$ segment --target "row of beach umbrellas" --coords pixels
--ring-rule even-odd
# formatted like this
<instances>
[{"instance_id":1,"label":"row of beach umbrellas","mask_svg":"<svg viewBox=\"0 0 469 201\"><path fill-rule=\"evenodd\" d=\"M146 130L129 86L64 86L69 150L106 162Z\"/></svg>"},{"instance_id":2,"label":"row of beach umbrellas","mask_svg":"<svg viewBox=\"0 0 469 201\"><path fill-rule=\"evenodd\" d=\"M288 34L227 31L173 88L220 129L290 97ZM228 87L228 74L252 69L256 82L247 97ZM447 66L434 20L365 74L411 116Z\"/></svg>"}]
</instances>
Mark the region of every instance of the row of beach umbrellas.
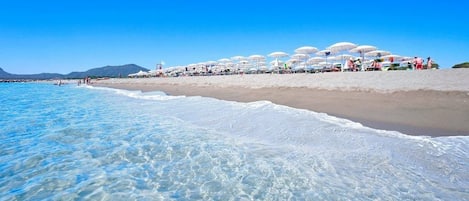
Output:
<instances>
[{"instance_id":1,"label":"row of beach umbrellas","mask_svg":"<svg viewBox=\"0 0 469 201\"><path fill-rule=\"evenodd\" d=\"M257 54L248 56L235 56L228 58L223 58L216 61L209 61L190 64L183 66L175 66L148 72L148 76L159 73L174 73L188 71L204 71L209 70L217 72L226 70L228 69L234 71L240 70L247 71L255 71L273 69L280 69L286 65L298 69L305 69L309 67L316 67L320 68L332 65L332 60L343 65L347 59L356 59L360 58L363 63L371 63L371 61L378 58L385 59L393 62L404 61L409 61L413 58L392 54L388 51L380 50L376 47L371 45L359 45L349 42L338 42L322 50L312 46L303 46L294 50L294 54L291 55L285 52L279 51L273 52L265 56ZM272 58L272 61L267 63L267 57ZM143 75L140 71L138 75ZM285 58L288 60L281 60Z\"/></svg>"}]
</instances>

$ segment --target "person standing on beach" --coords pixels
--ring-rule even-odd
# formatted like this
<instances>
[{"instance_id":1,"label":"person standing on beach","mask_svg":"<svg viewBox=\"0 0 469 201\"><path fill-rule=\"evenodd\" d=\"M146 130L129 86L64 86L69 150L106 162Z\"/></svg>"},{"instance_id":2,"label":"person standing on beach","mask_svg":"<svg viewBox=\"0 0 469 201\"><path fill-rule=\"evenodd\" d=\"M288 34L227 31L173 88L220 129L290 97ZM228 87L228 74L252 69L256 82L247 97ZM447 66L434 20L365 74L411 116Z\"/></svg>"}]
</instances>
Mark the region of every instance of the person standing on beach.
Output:
<instances>
[{"instance_id":1,"label":"person standing on beach","mask_svg":"<svg viewBox=\"0 0 469 201\"><path fill-rule=\"evenodd\" d=\"M429 58L428 56L427 61L427 69L432 69L432 66L433 62L430 56Z\"/></svg>"},{"instance_id":2,"label":"person standing on beach","mask_svg":"<svg viewBox=\"0 0 469 201\"><path fill-rule=\"evenodd\" d=\"M423 67L423 63L422 58L418 57L414 57L414 61L413 61L416 68L416 70L422 70Z\"/></svg>"}]
</instances>

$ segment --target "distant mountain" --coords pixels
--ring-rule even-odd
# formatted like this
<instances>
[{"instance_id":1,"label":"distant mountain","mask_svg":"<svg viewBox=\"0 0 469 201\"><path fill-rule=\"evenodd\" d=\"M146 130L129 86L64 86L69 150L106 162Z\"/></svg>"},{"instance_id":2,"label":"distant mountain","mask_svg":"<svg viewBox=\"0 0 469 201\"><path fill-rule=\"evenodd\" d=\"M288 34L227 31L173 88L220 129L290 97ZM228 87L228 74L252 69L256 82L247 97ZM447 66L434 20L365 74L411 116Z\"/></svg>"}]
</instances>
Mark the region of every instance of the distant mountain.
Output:
<instances>
[{"instance_id":1,"label":"distant mountain","mask_svg":"<svg viewBox=\"0 0 469 201\"><path fill-rule=\"evenodd\" d=\"M36 79L34 80L40 79L38 80L46 79L50 79L59 78L63 77L63 75L56 73L50 73L32 74L11 74L7 72L5 72L1 67L0 69L0 79Z\"/></svg>"},{"instance_id":2,"label":"distant mountain","mask_svg":"<svg viewBox=\"0 0 469 201\"><path fill-rule=\"evenodd\" d=\"M46 79L58 79L79 78L83 78L88 76L91 77L126 77L130 74L139 72L140 71L149 71L149 70L140 66L133 64L126 64L128 65L114 66L107 66L98 68L94 68L84 72L73 72L65 75L56 73L46 73L25 75L21 74L11 74L6 72L0 67L0 79L5 79L9 80L18 79L45 80Z\"/></svg>"},{"instance_id":3,"label":"distant mountain","mask_svg":"<svg viewBox=\"0 0 469 201\"><path fill-rule=\"evenodd\" d=\"M63 78L83 78L88 76L97 77L126 77L130 74L139 72L140 71L149 71L149 69L144 68L140 66L133 64L126 64L128 65L114 66L107 66L98 68L94 68L89 70L85 72L73 72L63 76L65 77Z\"/></svg>"}]
</instances>

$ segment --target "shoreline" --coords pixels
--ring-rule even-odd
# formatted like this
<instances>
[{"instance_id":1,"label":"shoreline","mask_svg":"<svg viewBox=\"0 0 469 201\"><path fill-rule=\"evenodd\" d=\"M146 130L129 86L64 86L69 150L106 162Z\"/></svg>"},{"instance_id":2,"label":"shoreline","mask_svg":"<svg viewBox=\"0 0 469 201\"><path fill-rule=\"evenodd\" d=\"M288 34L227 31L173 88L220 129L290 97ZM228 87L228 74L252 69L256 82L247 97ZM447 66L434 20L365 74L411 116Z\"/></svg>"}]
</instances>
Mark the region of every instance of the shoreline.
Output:
<instances>
[{"instance_id":1,"label":"shoreline","mask_svg":"<svg viewBox=\"0 0 469 201\"><path fill-rule=\"evenodd\" d=\"M144 92L153 91L162 91L169 95L202 96L231 101L246 102L265 100L278 104L300 109L305 109L351 120L375 129L398 131L407 135L439 137L446 136L469 136L469 93L465 91L448 91L421 89L388 92L384 93L366 89L356 90L344 90L283 86L243 87L227 85L215 85L207 82L201 84L182 81L177 78L141 78L145 81L137 79L121 79L101 80L92 85L96 86L130 90L140 90ZM226 79L227 75L219 79ZM183 78L187 80L191 78Z\"/></svg>"}]
</instances>

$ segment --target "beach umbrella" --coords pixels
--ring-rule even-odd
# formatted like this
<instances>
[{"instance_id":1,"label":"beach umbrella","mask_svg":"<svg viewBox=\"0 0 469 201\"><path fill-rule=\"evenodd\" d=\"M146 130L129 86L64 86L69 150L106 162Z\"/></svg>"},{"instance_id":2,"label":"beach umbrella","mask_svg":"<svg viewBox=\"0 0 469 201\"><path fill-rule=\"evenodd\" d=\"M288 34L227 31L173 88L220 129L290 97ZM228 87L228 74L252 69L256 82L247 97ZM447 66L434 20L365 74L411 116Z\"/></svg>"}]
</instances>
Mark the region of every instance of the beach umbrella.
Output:
<instances>
[{"instance_id":1,"label":"beach umbrella","mask_svg":"<svg viewBox=\"0 0 469 201\"><path fill-rule=\"evenodd\" d=\"M288 57L288 54L284 52L279 51L277 52L273 52L267 55L270 57L272 57L276 59L273 61L277 61L276 63L272 64L275 68L276 67L279 71L280 69L280 68L278 60L279 58Z\"/></svg>"},{"instance_id":2,"label":"beach umbrella","mask_svg":"<svg viewBox=\"0 0 469 201\"><path fill-rule=\"evenodd\" d=\"M357 47L357 45L353 43L349 42L338 42L340 43L336 43L332 45L325 49L328 49L332 51L338 52L352 49L356 47Z\"/></svg>"},{"instance_id":3,"label":"beach umbrella","mask_svg":"<svg viewBox=\"0 0 469 201\"><path fill-rule=\"evenodd\" d=\"M285 62L281 61L282 60L274 60L269 63L269 64L275 67L277 67Z\"/></svg>"},{"instance_id":4,"label":"beach umbrella","mask_svg":"<svg viewBox=\"0 0 469 201\"><path fill-rule=\"evenodd\" d=\"M406 56L402 56L401 59L402 60L413 60L413 57Z\"/></svg>"},{"instance_id":5,"label":"beach umbrella","mask_svg":"<svg viewBox=\"0 0 469 201\"><path fill-rule=\"evenodd\" d=\"M361 45L359 46L358 46L354 48L349 51L351 53L359 53L361 58L362 58L362 61L366 60L365 59L365 53L376 50L378 49L374 46L368 45Z\"/></svg>"},{"instance_id":6,"label":"beach umbrella","mask_svg":"<svg viewBox=\"0 0 469 201\"><path fill-rule=\"evenodd\" d=\"M381 57L381 58L386 59L387 59L391 62L394 62L402 58L402 56L393 54L389 54L391 55L386 55Z\"/></svg>"},{"instance_id":7,"label":"beach umbrella","mask_svg":"<svg viewBox=\"0 0 469 201\"><path fill-rule=\"evenodd\" d=\"M304 47L297 48L294 53L306 55L308 57L303 57L300 59L304 59L303 65L304 63L304 69L308 68L307 67L307 63L306 59L310 57L309 55L319 51L318 48L310 46L302 46ZM305 69L305 73L307 72Z\"/></svg>"},{"instance_id":8,"label":"beach umbrella","mask_svg":"<svg viewBox=\"0 0 469 201\"><path fill-rule=\"evenodd\" d=\"M342 69L341 69L343 72L345 65L345 60L352 58L353 58L353 56L348 54L343 54L335 56L335 60L336 60L340 61L339 60L343 63L341 63Z\"/></svg>"},{"instance_id":9,"label":"beach umbrella","mask_svg":"<svg viewBox=\"0 0 469 201\"><path fill-rule=\"evenodd\" d=\"M292 54L291 58L296 59L299 61L304 61L304 66L306 69L306 61L310 56L308 54L298 53L293 55Z\"/></svg>"},{"instance_id":10,"label":"beach umbrella","mask_svg":"<svg viewBox=\"0 0 469 201\"><path fill-rule=\"evenodd\" d=\"M222 63L226 63L232 61L230 59L226 58L221 58L223 59L219 59L218 62Z\"/></svg>"},{"instance_id":11,"label":"beach umbrella","mask_svg":"<svg viewBox=\"0 0 469 201\"><path fill-rule=\"evenodd\" d=\"M354 56L347 54L342 54L340 55L335 56L335 59L339 60L343 60L348 59Z\"/></svg>"},{"instance_id":12,"label":"beach umbrella","mask_svg":"<svg viewBox=\"0 0 469 201\"><path fill-rule=\"evenodd\" d=\"M244 56L234 56L230 58L232 59L230 60L237 61L238 61L246 59Z\"/></svg>"},{"instance_id":13,"label":"beach umbrella","mask_svg":"<svg viewBox=\"0 0 469 201\"><path fill-rule=\"evenodd\" d=\"M254 61L258 61L265 60L265 57L261 55L252 55L248 57L250 59Z\"/></svg>"},{"instance_id":14,"label":"beach umbrella","mask_svg":"<svg viewBox=\"0 0 469 201\"><path fill-rule=\"evenodd\" d=\"M286 61L286 63L291 64L296 64L302 61L296 58L290 58L290 59Z\"/></svg>"},{"instance_id":15,"label":"beach umbrella","mask_svg":"<svg viewBox=\"0 0 469 201\"><path fill-rule=\"evenodd\" d=\"M247 59L243 56L241 56L237 55L239 56L234 56L230 58L232 61L238 61L235 65L238 70L242 67L242 65L240 61Z\"/></svg>"},{"instance_id":16,"label":"beach umbrella","mask_svg":"<svg viewBox=\"0 0 469 201\"><path fill-rule=\"evenodd\" d=\"M295 49L295 53L304 54L312 54L319 51L316 47L308 46L305 46Z\"/></svg>"},{"instance_id":17,"label":"beach umbrella","mask_svg":"<svg viewBox=\"0 0 469 201\"><path fill-rule=\"evenodd\" d=\"M365 53L365 56L375 57L379 57L388 55L392 54L390 52L382 50L376 50L372 51Z\"/></svg>"},{"instance_id":18,"label":"beach umbrella","mask_svg":"<svg viewBox=\"0 0 469 201\"><path fill-rule=\"evenodd\" d=\"M270 57L277 58L287 57L288 55L287 53L283 52L273 52L267 55Z\"/></svg>"},{"instance_id":19,"label":"beach umbrella","mask_svg":"<svg viewBox=\"0 0 469 201\"><path fill-rule=\"evenodd\" d=\"M349 42L338 42L326 48L332 51L339 52L343 51L350 50L357 47L357 45L353 43ZM337 58L335 58L339 60L341 59ZM344 65L342 64L341 64L342 66ZM341 68L342 70L344 69L342 68Z\"/></svg>"},{"instance_id":20,"label":"beach umbrella","mask_svg":"<svg viewBox=\"0 0 469 201\"><path fill-rule=\"evenodd\" d=\"M205 65L207 69L208 70L213 70L211 69L219 63L215 61L208 61L204 63L206 64Z\"/></svg>"},{"instance_id":21,"label":"beach umbrella","mask_svg":"<svg viewBox=\"0 0 469 201\"><path fill-rule=\"evenodd\" d=\"M149 75L149 74L150 73L146 72L140 70L139 72L135 74L137 77L143 77Z\"/></svg>"},{"instance_id":22,"label":"beach umbrella","mask_svg":"<svg viewBox=\"0 0 469 201\"><path fill-rule=\"evenodd\" d=\"M359 46L358 46L348 51L351 53L359 53L361 57L364 53L368 52L373 51L378 49L374 46L368 45L361 45Z\"/></svg>"},{"instance_id":23,"label":"beach umbrella","mask_svg":"<svg viewBox=\"0 0 469 201\"><path fill-rule=\"evenodd\" d=\"M256 64L257 69L259 67L259 63L260 61L264 61L265 59L265 57L261 55L253 55L249 56L249 59L255 62Z\"/></svg>"},{"instance_id":24,"label":"beach umbrella","mask_svg":"<svg viewBox=\"0 0 469 201\"><path fill-rule=\"evenodd\" d=\"M316 56L316 57L309 58L307 61L309 64L314 64L325 61L325 58Z\"/></svg>"},{"instance_id":25,"label":"beach umbrella","mask_svg":"<svg viewBox=\"0 0 469 201\"><path fill-rule=\"evenodd\" d=\"M322 50L315 53L317 56L328 56L332 54L337 53L328 49L324 49L326 50Z\"/></svg>"},{"instance_id":26,"label":"beach umbrella","mask_svg":"<svg viewBox=\"0 0 469 201\"><path fill-rule=\"evenodd\" d=\"M305 54L298 53L293 55L292 54L291 58L295 58L300 60L309 58L309 55Z\"/></svg>"},{"instance_id":27,"label":"beach umbrella","mask_svg":"<svg viewBox=\"0 0 469 201\"><path fill-rule=\"evenodd\" d=\"M392 58L397 59L401 59L402 57L403 56L392 54L388 54L390 55L386 55L382 56L382 58L387 59Z\"/></svg>"},{"instance_id":28,"label":"beach umbrella","mask_svg":"<svg viewBox=\"0 0 469 201\"><path fill-rule=\"evenodd\" d=\"M324 49L326 50L323 50L316 52L316 55L321 56L325 56L325 62L327 63L328 56L332 55L330 54L335 54L336 52L337 51L333 51L329 49Z\"/></svg>"}]
</instances>

